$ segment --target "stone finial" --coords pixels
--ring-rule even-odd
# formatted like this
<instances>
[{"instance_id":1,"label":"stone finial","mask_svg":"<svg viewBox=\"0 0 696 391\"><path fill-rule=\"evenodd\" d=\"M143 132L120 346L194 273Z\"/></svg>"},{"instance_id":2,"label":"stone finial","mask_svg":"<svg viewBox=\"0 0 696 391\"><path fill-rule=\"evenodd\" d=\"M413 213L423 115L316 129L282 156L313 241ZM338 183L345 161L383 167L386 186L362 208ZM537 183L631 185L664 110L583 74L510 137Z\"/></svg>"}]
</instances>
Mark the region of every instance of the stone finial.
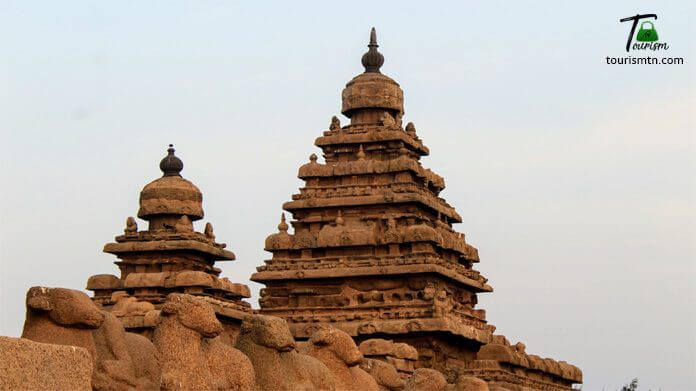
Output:
<instances>
[{"instance_id":1,"label":"stone finial","mask_svg":"<svg viewBox=\"0 0 696 391\"><path fill-rule=\"evenodd\" d=\"M132 217L128 217L126 223L126 227L124 231L127 235L129 234L133 234L137 233L138 229L136 220Z\"/></svg>"},{"instance_id":2,"label":"stone finial","mask_svg":"<svg viewBox=\"0 0 696 391\"><path fill-rule=\"evenodd\" d=\"M284 213L281 213L281 220L277 228L278 228L279 232L287 232L289 228L288 224L286 222L286 218Z\"/></svg>"},{"instance_id":3,"label":"stone finial","mask_svg":"<svg viewBox=\"0 0 696 391\"><path fill-rule=\"evenodd\" d=\"M181 177L180 173L183 169L183 161L174 155L175 149L173 148L173 144L169 144L169 148L167 149L168 155L160 161L160 168L163 172L163 177L172 176L177 176Z\"/></svg>"},{"instance_id":4,"label":"stone finial","mask_svg":"<svg viewBox=\"0 0 696 391\"><path fill-rule=\"evenodd\" d=\"M378 46L376 36L376 31L374 27L371 30L370 38L370 42L368 45L369 50L362 57L362 63L365 68L365 73L380 73L380 68L384 62L384 56L377 50Z\"/></svg>"},{"instance_id":5,"label":"stone finial","mask_svg":"<svg viewBox=\"0 0 696 391\"><path fill-rule=\"evenodd\" d=\"M414 122L408 122L405 129L406 133L414 137L416 136L416 129L414 124L412 123Z\"/></svg>"},{"instance_id":6,"label":"stone finial","mask_svg":"<svg viewBox=\"0 0 696 391\"><path fill-rule=\"evenodd\" d=\"M359 160L361 160L365 159L366 155L364 151L363 146L364 145L360 144L359 149L357 153L357 156Z\"/></svg>"},{"instance_id":7,"label":"stone finial","mask_svg":"<svg viewBox=\"0 0 696 391\"><path fill-rule=\"evenodd\" d=\"M207 238L214 241L215 240L215 236L212 224L209 222L207 222L204 229L204 233Z\"/></svg>"},{"instance_id":8,"label":"stone finial","mask_svg":"<svg viewBox=\"0 0 696 391\"><path fill-rule=\"evenodd\" d=\"M310 162L315 163L316 163L317 159L318 159L316 154L314 153L312 153L309 157Z\"/></svg>"},{"instance_id":9,"label":"stone finial","mask_svg":"<svg viewBox=\"0 0 696 391\"><path fill-rule=\"evenodd\" d=\"M339 118L337 116L333 116L331 120L330 128L329 129L333 131L336 130L340 130L341 128L341 126Z\"/></svg>"},{"instance_id":10,"label":"stone finial","mask_svg":"<svg viewBox=\"0 0 696 391\"><path fill-rule=\"evenodd\" d=\"M337 226L344 225L345 223L344 219L342 217L342 213L339 209L337 216L335 220L335 222Z\"/></svg>"}]
</instances>

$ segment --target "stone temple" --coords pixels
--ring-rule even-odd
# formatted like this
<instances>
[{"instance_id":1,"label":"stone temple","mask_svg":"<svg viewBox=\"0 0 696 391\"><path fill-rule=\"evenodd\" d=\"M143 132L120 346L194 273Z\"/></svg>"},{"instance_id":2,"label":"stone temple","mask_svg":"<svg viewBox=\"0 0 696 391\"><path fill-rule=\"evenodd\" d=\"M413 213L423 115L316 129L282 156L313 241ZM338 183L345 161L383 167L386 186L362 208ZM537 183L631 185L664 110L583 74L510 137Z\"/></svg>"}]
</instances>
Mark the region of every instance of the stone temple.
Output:
<instances>
[{"instance_id":1,"label":"stone temple","mask_svg":"<svg viewBox=\"0 0 696 391\"><path fill-rule=\"evenodd\" d=\"M464 234L453 229L453 224L462 222L460 215L439 194L445 187L444 178L421 165L420 158L429 154L412 121L403 126L404 96L398 83L379 71L385 59L377 49L376 32L372 29L368 52L361 57L365 71L348 82L342 93L342 112L351 122L343 127L335 116L327 130L315 140L315 145L323 150L324 164L313 153L297 174L306 184L282 208L292 215L292 235L284 214L276 232L266 239L265 248L274 255L250 278L265 285L261 292L260 313L286 318L296 339L307 339L320 325L328 324L348 333L358 342L373 338L389 339L414 346L419 351L416 366L436 369L446 374L474 373L487 380L502 378L535 386L564 388L579 380L573 370L539 371L532 367L522 345L511 348L503 337L494 336L495 327L487 322L485 310L476 308L478 293L493 292L488 280L473 268L479 261L478 250L467 242ZM484 359L493 341L510 355L509 362L492 363ZM484 345L483 356L477 357Z\"/></svg>"},{"instance_id":2,"label":"stone temple","mask_svg":"<svg viewBox=\"0 0 696 391\"><path fill-rule=\"evenodd\" d=\"M581 371L571 364L527 353L523 342L512 344L489 323L484 309L477 308L477 294L493 292L488 280L473 267L479 262L478 250L452 227L463 219L439 194L445 187L444 179L420 163L430 153L411 122L403 125L404 95L398 83L380 72L384 61L373 29L362 61L365 71L348 82L342 93L342 113L351 121L343 127L335 116L314 144L322 149L322 162L314 153L298 172L305 185L284 205L277 231L266 238L265 249L273 255L250 278L263 284L257 310L248 303L249 287L222 277L216 262L236 260L234 254L218 242L209 221L199 233L193 223L204 218L201 190L181 175L184 165L171 144L160 164L163 175L142 188L137 216L148 223L142 230L134 217L127 217L124 232L104 246L104 252L115 255L119 273L89 276L86 287L93 295L65 288L32 287L26 294L27 313L21 338L0 337L0 390L33 389L104 390L241 390L468 391L564 391L583 381Z\"/></svg>"}]
</instances>

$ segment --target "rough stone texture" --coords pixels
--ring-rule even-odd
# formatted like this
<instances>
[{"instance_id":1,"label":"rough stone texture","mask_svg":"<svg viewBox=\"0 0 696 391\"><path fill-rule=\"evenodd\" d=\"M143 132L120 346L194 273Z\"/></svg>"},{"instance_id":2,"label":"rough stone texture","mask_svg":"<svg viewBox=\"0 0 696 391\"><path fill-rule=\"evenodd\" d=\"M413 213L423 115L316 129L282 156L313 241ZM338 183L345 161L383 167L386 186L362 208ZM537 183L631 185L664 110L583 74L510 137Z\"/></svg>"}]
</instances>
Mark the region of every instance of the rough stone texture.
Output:
<instances>
[{"instance_id":1,"label":"rough stone texture","mask_svg":"<svg viewBox=\"0 0 696 391\"><path fill-rule=\"evenodd\" d=\"M472 375L485 380L491 385L515 390L521 388L551 390L568 390L573 384L582 382L582 373L580 369L563 361L558 361L548 358L543 358L525 353L526 347L521 341L512 346L503 335L497 335L492 338L492 342L481 347L474 361L467 363L466 368L460 373Z\"/></svg>"},{"instance_id":2,"label":"rough stone texture","mask_svg":"<svg viewBox=\"0 0 696 391\"><path fill-rule=\"evenodd\" d=\"M438 371L427 368L420 368L415 370L413 375L405 382L404 391L445 391L447 387L447 382L444 376Z\"/></svg>"},{"instance_id":3,"label":"rough stone texture","mask_svg":"<svg viewBox=\"0 0 696 391\"><path fill-rule=\"evenodd\" d=\"M0 351L2 355L0 362L0 390L91 390L92 357L86 349L79 347L40 343L22 338L13 338L0 336Z\"/></svg>"},{"instance_id":4,"label":"rough stone texture","mask_svg":"<svg viewBox=\"0 0 696 391\"><path fill-rule=\"evenodd\" d=\"M336 382L330 370L320 361L310 356L298 353L295 349L295 342L285 321L279 318L260 315L254 315L246 318L242 324L241 330L235 346L250 358L256 372L256 379L258 387L262 390L336 390Z\"/></svg>"},{"instance_id":5,"label":"rough stone texture","mask_svg":"<svg viewBox=\"0 0 696 391\"><path fill-rule=\"evenodd\" d=\"M415 348L405 343L396 343L390 340L374 338L360 342L359 349L365 357L372 358L383 361L394 367L403 380L408 379L413 373L415 369L415 364L418 359L418 353Z\"/></svg>"},{"instance_id":6,"label":"rough stone texture","mask_svg":"<svg viewBox=\"0 0 696 391\"><path fill-rule=\"evenodd\" d=\"M206 390L228 389L239 390L253 390L255 386L254 377L254 369L248 358L235 349L219 341L209 339L217 337L223 330L223 326L218 320L211 305L203 300L190 295L171 293L161 309L161 316L153 335L153 341L161 356L162 374L162 388L166 390L181 390L185 389Z\"/></svg>"},{"instance_id":7,"label":"rough stone texture","mask_svg":"<svg viewBox=\"0 0 696 391\"><path fill-rule=\"evenodd\" d=\"M192 222L203 218L202 199L201 191L191 182L181 177L180 172L183 168L183 162L174 155L174 149L170 147L167 156L159 163L164 175L146 185L140 193L140 208L137 216L149 222L147 230L138 230L138 224L133 217L127 217L124 234L116 237L116 242L106 244L103 251L116 255L120 260L116 262L121 272L120 277L106 274L91 276L87 282L87 289L94 291L94 300L118 317L127 329L151 338L155 315L149 313L160 308L169 293L181 292L202 297L212 305L220 321L224 323L223 340L233 340L244 317L251 312L251 306L242 299L250 297L250 291L246 285L233 283L226 278L220 278L221 270L213 265L218 261L230 261L235 259L234 253L225 250L226 244L217 242L211 224L207 223L203 232L195 232Z\"/></svg>"},{"instance_id":8,"label":"rough stone texture","mask_svg":"<svg viewBox=\"0 0 696 391\"><path fill-rule=\"evenodd\" d=\"M458 377L456 383L453 387L449 387L447 391L490 391L487 383L483 380L470 376L465 376L463 375Z\"/></svg>"},{"instance_id":9,"label":"rough stone texture","mask_svg":"<svg viewBox=\"0 0 696 391\"><path fill-rule=\"evenodd\" d=\"M381 391L394 391L403 389L405 381L394 366L386 362L370 358L364 358L360 365L360 367L373 377L377 383Z\"/></svg>"},{"instance_id":10,"label":"rough stone texture","mask_svg":"<svg viewBox=\"0 0 696 391\"><path fill-rule=\"evenodd\" d=\"M336 381L336 390L375 391L379 389L375 379L358 366L363 359L363 355L361 354L352 338L346 333L338 329L327 327L316 332L309 338L309 343L299 350L303 353L316 358L328 367Z\"/></svg>"}]
</instances>

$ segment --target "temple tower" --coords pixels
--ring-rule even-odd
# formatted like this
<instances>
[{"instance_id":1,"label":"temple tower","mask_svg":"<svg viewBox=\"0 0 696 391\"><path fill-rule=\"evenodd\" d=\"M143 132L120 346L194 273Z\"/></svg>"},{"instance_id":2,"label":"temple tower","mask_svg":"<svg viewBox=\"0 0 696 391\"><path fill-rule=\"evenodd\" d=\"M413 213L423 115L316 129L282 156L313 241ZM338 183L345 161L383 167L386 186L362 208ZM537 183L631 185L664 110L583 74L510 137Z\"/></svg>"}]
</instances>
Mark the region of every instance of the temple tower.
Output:
<instances>
[{"instance_id":1,"label":"temple tower","mask_svg":"<svg viewBox=\"0 0 696 391\"><path fill-rule=\"evenodd\" d=\"M153 326L156 316L148 317L147 308L158 309L169 293L178 292L199 296L213 305L218 317L225 326L228 337L234 338L242 319L251 312L251 306L242 299L250 297L249 289L245 284L232 283L226 278L220 278L221 270L213 265L218 261L231 261L235 259L234 253L225 249L226 244L217 242L211 224L207 223L203 232L196 232L192 223L203 218L202 193L193 183L181 176L183 163L175 154L174 148L171 144L160 164L163 176L147 184L140 193L140 205L138 217L148 222L147 230L138 230L137 221L132 217L127 218L124 234L116 237L114 243L107 243L103 251L115 255L120 259L114 263L120 268L120 277L108 274L93 275L87 281L87 289L94 291L94 300L117 315L129 331L146 331ZM152 304L152 306L138 304L143 302ZM123 299L122 306L117 303Z\"/></svg>"},{"instance_id":2,"label":"temple tower","mask_svg":"<svg viewBox=\"0 0 696 391\"><path fill-rule=\"evenodd\" d=\"M282 208L291 214L292 234L284 214L276 232L266 239L265 249L273 255L250 279L265 284L260 300L261 313L286 318L296 339L305 339L321 324L330 324L347 332L359 342L371 338L386 338L412 345L419 351L418 365L443 370L472 361L480 346L489 342L495 328L487 323L484 310L476 308L477 294L492 291L485 278L472 266L479 261L478 253L452 225L463 220L439 194L445 187L444 178L422 166L420 158L429 154L412 123L401 126L404 110L402 90L397 82L379 71L385 59L377 49L376 31L372 28L368 52L361 58L365 71L348 82L342 94L342 113L351 120L345 127L333 116L329 129L314 141L323 151L323 164L314 153L299 170L299 176L306 184Z\"/></svg>"}]
</instances>

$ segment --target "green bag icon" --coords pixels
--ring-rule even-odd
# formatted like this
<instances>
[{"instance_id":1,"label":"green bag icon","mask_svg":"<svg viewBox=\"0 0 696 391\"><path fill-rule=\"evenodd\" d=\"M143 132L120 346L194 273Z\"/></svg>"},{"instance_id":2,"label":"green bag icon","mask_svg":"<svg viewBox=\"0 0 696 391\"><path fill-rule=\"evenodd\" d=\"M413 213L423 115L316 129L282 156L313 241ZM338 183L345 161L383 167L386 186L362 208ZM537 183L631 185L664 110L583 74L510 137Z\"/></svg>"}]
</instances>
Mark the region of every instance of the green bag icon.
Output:
<instances>
[{"instance_id":1,"label":"green bag icon","mask_svg":"<svg viewBox=\"0 0 696 391\"><path fill-rule=\"evenodd\" d=\"M653 42L658 40L658 36L657 32L654 27L653 23L649 21L642 22L638 33L637 32L636 40L640 42ZM644 28L645 24L650 24L650 28Z\"/></svg>"}]
</instances>

